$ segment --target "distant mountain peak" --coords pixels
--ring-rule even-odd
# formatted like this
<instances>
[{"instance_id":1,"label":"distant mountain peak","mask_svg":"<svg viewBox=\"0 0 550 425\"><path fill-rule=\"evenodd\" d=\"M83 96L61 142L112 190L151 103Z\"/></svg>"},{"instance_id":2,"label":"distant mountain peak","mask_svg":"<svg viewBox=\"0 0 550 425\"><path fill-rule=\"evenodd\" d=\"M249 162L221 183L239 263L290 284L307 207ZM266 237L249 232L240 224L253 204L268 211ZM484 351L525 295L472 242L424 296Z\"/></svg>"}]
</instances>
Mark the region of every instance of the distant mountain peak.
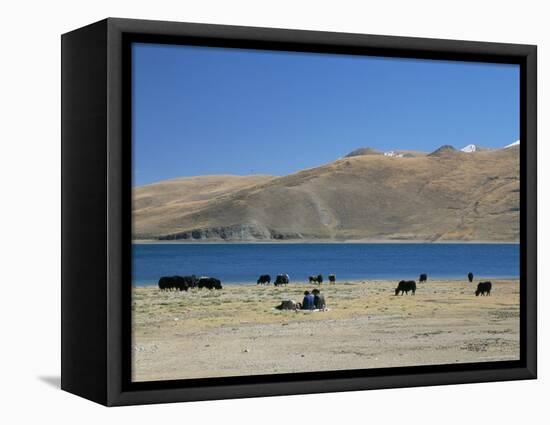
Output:
<instances>
[{"instance_id":1,"label":"distant mountain peak","mask_svg":"<svg viewBox=\"0 0 550 425\"><path fill-rule=\"evenodd\" d=\"M520 145L520 140L517 140L517 141L505 146L504 149L509 148Z\"/></svg>"},{"instance_id":2,"label":"distant mountain peak","mask_svg":"<svg viewBox=\"0 0 550 425\"><path fill-rule=\"evenodd\" d=\"M474 144L470 144L459 150L466 153L471 153L476 152L492 150L490 148L482 147L478 145Z\"/></svg>"},{"instance_id":3,"label":"distant mountain peak","mask_svg":"<svg viewBox=\"0 0 550 425\"><path fill-rule=\"evenodd\" d=\"M429 156L439 156L443 154L452 152L456 152L456 149L451 145L443 145L428 155Z\"/></svg>"},{"instance_id":4,"label":"distant mountain peak","mask_svg":"<svg viewBox=\"0 0 550 425\"><path fill-rule=\"evenodd\" d=\"M478 149L478 147L474 144L468 144L467 146L463 147L460 151L468 153L476 152Z\"/></svg>"},{"instance_id":5,"label":"distant mountain peak","mask_svg":"<svg viewBox=\"0 0 550 425\"><path fill-rule=\"evenodd\" d=\"M402 153L392 150L391 151L385 152L384 151L384 156L389 157L393 157L402 158L404 155Z\"/></svg>"},{"instance_id":6,"label":"distant mountain peak","mask_svg":"<svg viewBox=\"0 0 550 425\"><path fill-rule=\"evenodd\" d=\"M345 157L350 157L368 155L380 155L383 153L371 147L362 147L364 148L359 148L354 150L346 155Z\"/></svg>"}]
</instances>

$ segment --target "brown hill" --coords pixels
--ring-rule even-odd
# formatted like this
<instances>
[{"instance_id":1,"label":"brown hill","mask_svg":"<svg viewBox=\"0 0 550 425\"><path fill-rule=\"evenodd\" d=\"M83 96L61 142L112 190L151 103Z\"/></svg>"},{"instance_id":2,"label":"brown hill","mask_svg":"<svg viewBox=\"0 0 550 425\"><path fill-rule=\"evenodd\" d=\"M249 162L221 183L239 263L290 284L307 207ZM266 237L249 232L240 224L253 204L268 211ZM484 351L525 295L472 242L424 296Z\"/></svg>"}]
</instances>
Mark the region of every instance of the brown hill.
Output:
<instances>
[{"instance_id":1,"label":"brown hill","mask_svg":"<svg viewBox=\"0 0 550 425\"><path fill-rule=\"evenodd\" d=\"M436 150L428 154L428 156L440 156L450 154L454 154L452 153L458 152L453 146L449 145L443 145Z\"/></svg>"},{"instance_id":2,"label":"brown hill","mask_svg":"<svg viewBox=\"0 0 550 425\"><path fill-rule=\"evenodd\" d=\"M397 150L396 153L404 155L406 157L411 157L426 156L427 154L426 152L413 150Z\"/></svg>"},{"instance_id":3,"label":"brown hill","mask_svg":"<svg viewBox=\"0 0 550 425\"><path fill-rule=\"evenodd\" d=\"M368 155L382 155L383 153L373 148L366 147L364 148L359 148L354 150L348 154L347 153L346 157L350 157Z\"/></svg>"},{"instance_id":4,"label":"brown hill","mask_svg":"<svg viewBox=\"0 0 550 425\"><path fill-rule=\"evenodd\" d=\"M260 176L207 176L172 180L134 189L134 239L231 240L360 240L452 240L517 241L519 237L519 148L510 149L467 153L449 150L444 155L397 158L390 158L379 155L364 155L344 158L325 165L282 177Z\"/></svg>"}]
</instances>

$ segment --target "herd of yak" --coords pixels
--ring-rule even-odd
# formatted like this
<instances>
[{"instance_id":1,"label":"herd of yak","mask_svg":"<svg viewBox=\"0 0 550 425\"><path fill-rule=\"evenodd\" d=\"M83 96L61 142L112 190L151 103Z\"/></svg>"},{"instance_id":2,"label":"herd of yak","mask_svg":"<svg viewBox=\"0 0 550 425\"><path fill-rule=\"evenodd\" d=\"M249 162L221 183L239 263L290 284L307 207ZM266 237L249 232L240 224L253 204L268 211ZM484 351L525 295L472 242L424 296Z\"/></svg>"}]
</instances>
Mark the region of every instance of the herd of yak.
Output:
<instances>
[{"instance_id":1,"label":"herd of yak","mask_svg":"<svg viewBox=\"0 0 550 425\"><path fill-rule=\"evenodd\" d=\"M290 279L288 274L278 274L273 284L276 286L289 284ZM266 285L271 283L271 277L268 273L264 275L260 275L257 281L257 285ZM321 284L323 281L323 276L320 274L315 276L308 276L309 283L314 283ZM336 278L334 274L329 274L328 277L330 283L336 283Z\"/></svg>"},{"instance_id":2,"label":"herd of yak","mask_svg":"<svg viewBox=\"0 0 550 425\"><path fill-rule=\"evenodd\" d=\"M214 289L222 289L221 281L218 279L210 277L201 277L199 278L194 275L189 276L181 276L161 277L158 283L159 289L164 291L169 290L187 291L192 288L196 288L203 289L201 288Z\"/></svg>"},{"instance_id":3,"label":"herd of yak","mask_svg":"<svg viewBox=\"0 0 550 425\"><path fill-rule=\"evenodd\" d=\"M211 277L199 277L192 275L190 276L166 276L159 279L158 286L160 290L165 291L177 290L178 291L187 291L193 288L222 289L222 285L219 279ZM395 290L395 295L404 295L410 292L414 295L417 287L415 280L406 281L402 279ZM475 292L476 296L483 295L481 296L490 295L492 283L488 281L479 283ZM286 285L290 282L289 274L278 274L273 283L275 286ZM271 276L267 274L259 276L257 283L259 285L271 284ZM316 276L309 276L309 283L314 283L321 284L324 277L320 274ZM427 274L424 273L419 275L419 283L427 282L428 278ZM335 274L328 274L329 283L335 283L336 279ZM467 276L470 283L473 282L474 275L470 272Z\"/></svg>"},{"instance_id":4,"label":"herd of yak","mask_svg":"<svg viewBox=\"0 0 550 425\"><path fill-rule=\"evenodd\" d=\"M395 295L403 294L407 294L410 292L414 295L417 289L416 282L412 280L408 281L403 280L398 283L397 289L396 287L395 291ZM480 282L477 287L475 294L476 296L483 295L481 296L490 295L492 283L488 281L484 282ZM427 282L427 274L424 273L419 275L419 283ZM472 284L474 276L472 272L469 272L467 276L470 283Z\"/></svg>"}]
</instances>

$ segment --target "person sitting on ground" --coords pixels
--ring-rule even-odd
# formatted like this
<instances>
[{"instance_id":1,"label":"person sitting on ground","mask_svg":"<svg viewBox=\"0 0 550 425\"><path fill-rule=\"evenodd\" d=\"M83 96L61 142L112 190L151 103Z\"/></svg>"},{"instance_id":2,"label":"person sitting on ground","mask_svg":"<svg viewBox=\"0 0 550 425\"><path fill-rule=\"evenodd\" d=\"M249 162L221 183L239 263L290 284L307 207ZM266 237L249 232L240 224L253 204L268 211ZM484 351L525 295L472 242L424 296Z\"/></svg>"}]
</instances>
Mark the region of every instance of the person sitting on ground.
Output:
<instances>
[{"instance_id":1,"label":"person sitting on ground","mask_svg":"<svg viewBox=\"0 0 550 425\"><path fill-rule=\"evenodd\" d=\"M313 289L312 293L314 297L314 305L316 309L323 310L326 308L326 304L324 296L322 295L318 289Z\"/></svg>"},{"instance_id":2,"label":"person sitting on ground","mask_svg":"<svg viewBox=\"0 0 550 425\"><path fill-rule=\"evenodd\" d=\"M314 296L309 291L305 291L303 300L302 305L302 309L307 310L311 310L315 309Z\"/></svg>"}]
</instances>

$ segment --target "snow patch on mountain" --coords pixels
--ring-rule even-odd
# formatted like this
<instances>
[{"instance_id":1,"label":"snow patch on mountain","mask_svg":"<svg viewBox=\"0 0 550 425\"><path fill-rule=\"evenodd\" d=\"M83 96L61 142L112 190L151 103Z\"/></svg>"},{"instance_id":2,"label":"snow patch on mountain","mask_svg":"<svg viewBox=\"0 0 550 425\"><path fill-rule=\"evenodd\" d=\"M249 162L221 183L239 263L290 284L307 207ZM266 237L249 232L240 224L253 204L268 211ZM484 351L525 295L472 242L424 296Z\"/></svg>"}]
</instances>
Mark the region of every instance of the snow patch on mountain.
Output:
<instances>
[{"instance_id":1,"label":"snow patch on mountain","mask_svg":"<svg viewBox=\"0 0 550 425\"><path fill-rule=\"evenodd\" d=\"M478 148L475 144L470 144L460 149L463 152L470 153L475 152L479 149Z\"/></svg>"},{"instance_id":2,"label":"snow patch on mountain","mask_svg":"<svg viewBox=\"0 0 550 425\"><path fill-rule=\"evenodd\" d=\"M384 152L384 156L389 157L403 158L403 154L392 150L393 151Z\"/></svg>"},{"instance_id":3,"label":"snow patch on mountain","mask_svg":"<svg viewBox=\"0 0 550 425\"><path fill-rule=\"evenodd\" d=\"M519 145L520 144L520 140L518 140L515 142L505 146L504 149Z\"/></svg>"}]
</instances>

